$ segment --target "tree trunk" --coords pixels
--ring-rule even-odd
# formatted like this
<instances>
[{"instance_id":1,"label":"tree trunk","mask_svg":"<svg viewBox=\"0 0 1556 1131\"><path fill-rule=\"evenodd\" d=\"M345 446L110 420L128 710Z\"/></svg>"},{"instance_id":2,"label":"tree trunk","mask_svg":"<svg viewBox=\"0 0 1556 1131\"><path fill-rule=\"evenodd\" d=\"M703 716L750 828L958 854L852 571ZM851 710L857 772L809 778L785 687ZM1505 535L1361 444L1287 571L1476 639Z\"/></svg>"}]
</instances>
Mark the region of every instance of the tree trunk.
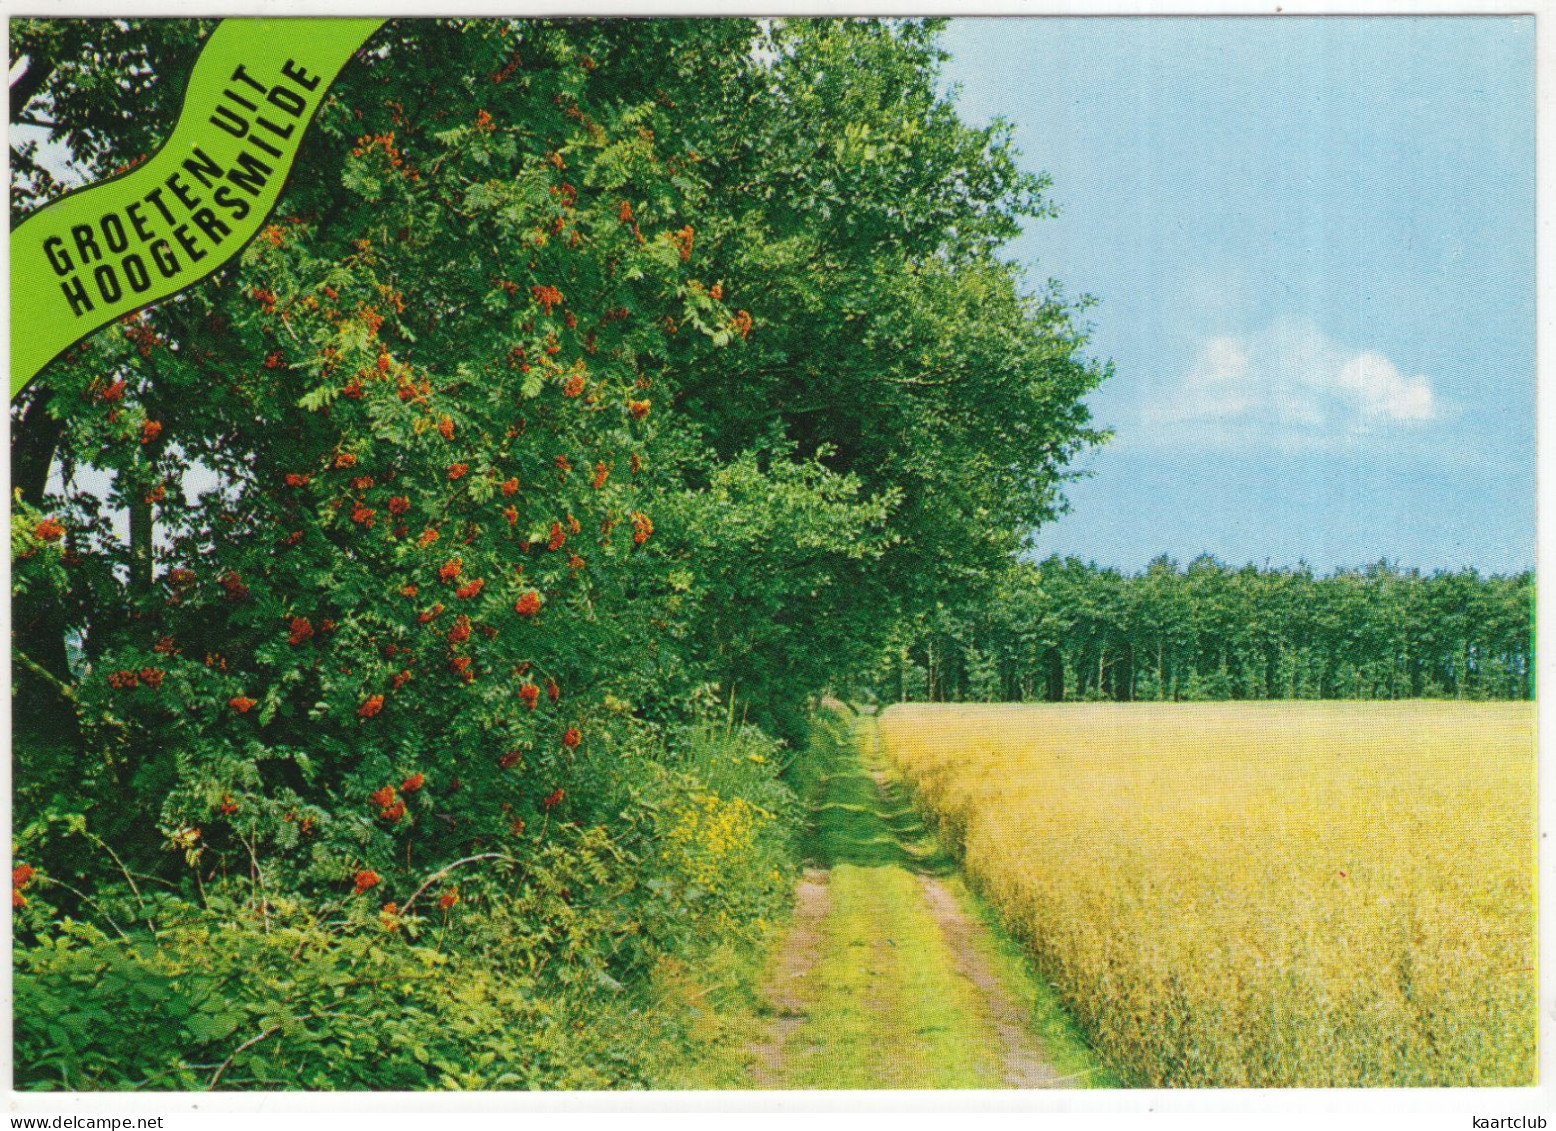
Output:
<instances>
[{"instance_id":1,"label":"tree trunk","mask_svg":"<svg viewBox=\"0 0 1556 1131\"><path fill-rule=\"evenodd\" d=\"M23 501L33 506L40 505L47 486L48 477L64 423L47 414L47 406L53 395L47 388L35 388L16 422L11 448L12 489L20 491Z\"/></svg>"}]
</instances>

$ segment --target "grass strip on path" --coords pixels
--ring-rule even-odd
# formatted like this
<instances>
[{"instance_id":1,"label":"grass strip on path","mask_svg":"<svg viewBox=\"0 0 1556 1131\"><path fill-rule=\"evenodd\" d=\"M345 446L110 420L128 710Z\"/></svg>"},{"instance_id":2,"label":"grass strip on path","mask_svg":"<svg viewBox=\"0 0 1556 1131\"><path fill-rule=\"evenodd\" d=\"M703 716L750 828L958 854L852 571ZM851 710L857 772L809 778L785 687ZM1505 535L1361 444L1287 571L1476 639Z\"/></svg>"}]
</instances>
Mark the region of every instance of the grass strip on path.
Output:
<instances>
[{"instance_id":1,"label":"grass strip on path","mask_svg":"<svg viewBox=\"0 0 1556 1131\"><path fill-rule=\"evenodd\" d=\"M1017 947L955 874L955 862L912 804L910 796L883 762L871 717L860 717L854 727L819 733L811 749L808 786L815 815L811 862L828 872L828 908L824 918L781 943L773 961L774 970L804 969L804 976L774 987L773 998L784 1003L781 1036L765 1047L760 1084L789 1088L998 1088L1008 1086L1111 1086L1117 1082L1101 1068ZM784 948L810 947L803 962Z\"/></svg>"}]
</instances>

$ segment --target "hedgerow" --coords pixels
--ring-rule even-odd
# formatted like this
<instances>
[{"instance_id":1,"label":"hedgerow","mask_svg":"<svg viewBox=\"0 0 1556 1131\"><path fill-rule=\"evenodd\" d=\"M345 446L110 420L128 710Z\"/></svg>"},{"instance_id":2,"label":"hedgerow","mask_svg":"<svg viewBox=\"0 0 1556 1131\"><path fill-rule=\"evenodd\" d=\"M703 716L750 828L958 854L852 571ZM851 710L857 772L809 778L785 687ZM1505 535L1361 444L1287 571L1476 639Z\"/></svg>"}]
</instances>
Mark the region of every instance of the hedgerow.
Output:
<instances>
[{"instance_id":1,"label":"hedgerow","mask_svg":"<svg viewBox=\"0 0 1556 1131\"><path fill-rule=\"evenodd\" d=\"M350 62L320 111L277 211L251 246L205 283L96 335L51 365L13 410L17 1077L23 1087L603 1087L646 1082L667 1060L647 1045L683 1029L638 1000L665 970L716 944L752 947L784 906L799 816L779 771L802 752L808 705L842 672L870 658L905 613L975 585L1057 507L1065 460L1097 439L1077 398L1100 379L1059 295L1028 294L995 249L1045 208L1040 179L1018 171L1006 130L964 126L938 90L933 24L856 21L391 21ZM104 176L159 142L206 22L23 21L12 40L22 81L51 104L59 138L88 175ZM58 190L46 168L18 161L12 201L37 204ZM152 1036L102 1016L164 1020Z\"/></svg>"}]
</instances>

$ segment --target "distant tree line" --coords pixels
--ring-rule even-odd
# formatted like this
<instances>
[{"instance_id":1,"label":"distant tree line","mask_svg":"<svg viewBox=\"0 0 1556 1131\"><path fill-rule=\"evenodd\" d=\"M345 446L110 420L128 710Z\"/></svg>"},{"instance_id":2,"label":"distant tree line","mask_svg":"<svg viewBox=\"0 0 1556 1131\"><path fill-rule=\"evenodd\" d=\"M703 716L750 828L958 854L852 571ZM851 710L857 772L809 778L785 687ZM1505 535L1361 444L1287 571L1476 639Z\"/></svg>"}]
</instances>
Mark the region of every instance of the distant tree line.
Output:
<instances>
[{"instance_id":1,"label":"distant tree line","mask_svg":"<svg viewBox=\"0 0 1556 1131\"><path fill-rule=\"evenodd\" d=\"M1533 697L1533 573L1483 576L1473 569L1425 574L1387 562L1318 576L1309 568L1233 568L1205 554L1184 567L1164 555L1135 575L1070 558L1018 562L1000 582L993 600L929 610L898 638L873 675L873 689L884 700L997 701L1446 698L1520 699Z\"/></svg>"}]
</instances>

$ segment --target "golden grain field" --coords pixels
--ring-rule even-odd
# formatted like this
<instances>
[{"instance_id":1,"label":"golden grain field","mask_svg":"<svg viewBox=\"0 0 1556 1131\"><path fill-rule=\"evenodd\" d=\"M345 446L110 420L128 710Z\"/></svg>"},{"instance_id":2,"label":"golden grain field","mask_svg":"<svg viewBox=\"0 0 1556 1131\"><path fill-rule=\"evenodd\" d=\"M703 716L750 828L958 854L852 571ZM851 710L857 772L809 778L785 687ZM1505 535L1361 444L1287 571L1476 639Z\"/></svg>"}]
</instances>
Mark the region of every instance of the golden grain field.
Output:
<instances>
[{"instance_id":1,"label":"golden grain field","mask_svg":"<svg viewBox=\"0 0 1556 1131\"><path fill-rule=\"evenodd\" d=\"M1535 709L1531 703L1253 703L989 706L893 706L879 720L886 752L965 849L965 867L1029 946L1099 1050L1138 1083L1159 1086L1443 1086L1532 1085L1536 1075L1535 870Z\"/></svg>"}]
</instances>

